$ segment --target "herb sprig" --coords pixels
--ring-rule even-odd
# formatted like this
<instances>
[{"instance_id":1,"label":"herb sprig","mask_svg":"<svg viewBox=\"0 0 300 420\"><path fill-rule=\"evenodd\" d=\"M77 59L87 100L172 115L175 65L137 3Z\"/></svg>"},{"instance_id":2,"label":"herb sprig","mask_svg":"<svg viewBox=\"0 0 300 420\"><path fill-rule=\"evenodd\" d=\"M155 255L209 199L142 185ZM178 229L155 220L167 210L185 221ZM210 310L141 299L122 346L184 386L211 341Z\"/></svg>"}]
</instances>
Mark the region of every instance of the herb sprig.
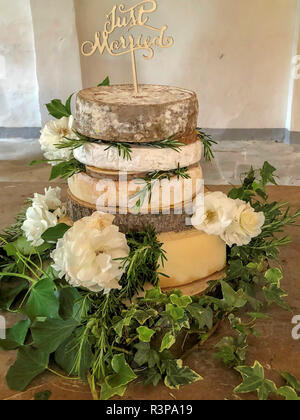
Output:
<instances>
[{"instance_id":1,"label":"herb sprig","mask_svg":"<svg viewBox=\"0 0 300 420\"><path fill-rule=\"evenodd\" d=\"M137 199L135 206L136 210L139 211L143 205L148 196L148 203L151 204L153 190L156 184L164 179L171 180L172 177L177 177L178 181L180 178L185 179L189 179L191 178L188 172L188 167L181 168L179 162L177 169L168 171L156 171L149 173L146 177L142 178L136 180L136 182L145 186L139 190L139 191L130 196L131 200Z\"/></svg>"},{"instance_id":2,"label":"herb sprig","mask_svg":"<svg viewBox=\"0 0 300 420\"><path fill-rule=\"evenodd\" d=\"M215 157L213 151L212 146L218 144L218 143L212 139L212 136L207 134L199 128L197 128L198 136L198 138L202 141L204 148L204 157L206 161L210 162Z\"/></svg>"}]
</instances>

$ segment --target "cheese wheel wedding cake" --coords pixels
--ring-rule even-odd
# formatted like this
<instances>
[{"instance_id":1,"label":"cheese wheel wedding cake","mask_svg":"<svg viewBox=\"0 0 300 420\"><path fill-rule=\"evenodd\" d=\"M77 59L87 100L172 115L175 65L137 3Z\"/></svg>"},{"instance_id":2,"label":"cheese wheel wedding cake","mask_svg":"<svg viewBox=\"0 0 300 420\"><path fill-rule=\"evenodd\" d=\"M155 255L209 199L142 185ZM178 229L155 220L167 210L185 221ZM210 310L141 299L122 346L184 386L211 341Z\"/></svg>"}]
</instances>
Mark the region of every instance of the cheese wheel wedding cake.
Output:
<instances>
[{"instance_id":1,"label":"cheese wheel wedding cake","mask_svg":"<svg viewBox=\"0 0 300 420\"><path fill-rule=\"evenodd\" d=\"M202 153L202 145L197 132L198 101L195 93L188 90L166 86L140 85L138 95L133 95L132 85L114 85L97 87L83 90L77 95L75 120L76 134L85 140L82 145L74 150L74 158L85 166L85 171L74 175L68 181L68 213L73 222L90 215L96 210L116 215L114 221L122 233L141 231L150 226L155 229L166 253L167 261L161 269L160 287L164 288L180 287L208 277L224 268L226 264L226 244L220 237L207 234L194 228L190 222L194 201L203 191L203 177L200 161Z\"/></svg>"}]
</instances>

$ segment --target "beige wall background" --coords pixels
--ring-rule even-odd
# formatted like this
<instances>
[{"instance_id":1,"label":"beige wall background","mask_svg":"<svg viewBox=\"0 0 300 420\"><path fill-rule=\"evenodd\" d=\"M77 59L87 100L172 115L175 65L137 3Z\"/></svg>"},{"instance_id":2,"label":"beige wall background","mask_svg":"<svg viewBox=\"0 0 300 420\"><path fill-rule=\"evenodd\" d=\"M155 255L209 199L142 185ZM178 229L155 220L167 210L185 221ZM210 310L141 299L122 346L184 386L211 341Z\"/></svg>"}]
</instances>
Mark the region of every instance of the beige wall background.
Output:
<instances>
[{"instance_id":1,"label":"beige wall background","mask_svg":"<svg viewBox=\"0 0 300 420\"><path fill-rule=\"evenodd\" d=\"M145 61L137 52L137 64L140 83L168 84L185 87L196 91L199 97L200 106L199 125L208 128L284 128L289 120L289 113L293 113L293 130L300 129L300 124L297 120L298 110L292 108L298 106L298 100L289 104L291 92L296 92L300 102L300 88L291 91L292 58L298 41L299 10L298 0L158 0L158 11L152 16L151 21L156 27L168 22L169 32L175 39L175 46L168 50L157 50L153 61ZM91 58L81 57L83 85L87 87L97 84L105 75L109 74L113 83L126 83L132 81L129 57L114 58L107 55L101 56L98 53ZM106 13L116 4L115 0L75 0L78 35L80 44L87 39L93 39L95 31L102 31ZM136 0L123 2L127 5L134 5Z\"/></svg>"},{"instance_id":2,"label":"beige wall background","mask_svg":"<svg viewBox=\"0 0 300 420\"><path fill-rule=\"evenodd\" d=\"M30 0L0 0L0 127L33 127L41 125L41 119L39 103L39 91L36 73L36 60L34 42L32 17L30 6Z\"/></svg>"}]
</instances>

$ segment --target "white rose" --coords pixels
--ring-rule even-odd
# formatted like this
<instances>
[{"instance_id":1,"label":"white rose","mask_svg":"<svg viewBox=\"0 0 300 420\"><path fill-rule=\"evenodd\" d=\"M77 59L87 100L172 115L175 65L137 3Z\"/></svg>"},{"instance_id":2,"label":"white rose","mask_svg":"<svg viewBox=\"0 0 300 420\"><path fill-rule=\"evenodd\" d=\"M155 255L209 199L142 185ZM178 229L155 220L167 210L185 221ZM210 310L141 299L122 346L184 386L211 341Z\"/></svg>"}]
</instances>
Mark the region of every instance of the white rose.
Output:
<instances>
[{"instance_id":1,"label":"white rose","mask_svg":"<svg viewBox=\"0 0 300 420\"><path fill-rule=\"evenodd\" d=\"M73 115L69 117L64 117L58 120L49 121L42 130L40 140L41 148L43 152L46 159L50 160L54 160L67 161L71 159L72 155L72 150L68 148L60 149L57 148L56 145L64 141L64 137L73 138L77 138L73 130L74 120ZM57 164L57 162L50 163L53 165Z\"/></svg>"},{"instance_id":2,"label":"white rose","mask_svg":"<svg viewBox=\"0 0 300 420\"><path fill-rule=\"evenodd\" d=\"M195 228L204 232L210 235L214 235L218 236L222 235L228 226L232 223L236 207L235 201L227 197L224 193L220 192L213 192L205 195L204 200L204 207L196 207L194 215L192 218L192 224Z\"/></svg>"},{"instance_id":3,"label":"white rose","mask_svg":"<svg viewBox=\"0 0 300 420\"><path fill-rule=\"evenodd\" d=\"M56 210L60 207L62 207L61 196L61 189L58 187L54 188L50 187L49 188L45 188L45 194L43 195L36 193L35 192L34 197L32 201L33 205L36 205L42 207L48 207L49 210Z\"/></svg>"},{"instance_id":4,"label":"white rose","mask_svg":"<svg viewBox=\"0 0 300 420\"><path fill-rule=\"evenodd\" d=\"M37 247L43 244L45 241L41 238L44 232L50 228L56 226L57 222L57 216L49 211L47 207L42 207L37 205L33 205L27 209L26 215L26 219L22 225L22 229L24 232L27 239L32 245Z\"/></svg>"},{"instance_id":5,"label":"white rose","mask_svg":"<svg viewBox=\"0 0 300 420\"><path fill-rule=\"evenodd\" d=\"M226 229L223 235L221 235L222 239L230 246L236 245L240 246L247 245L251 242L252 238L256 237L262 232L262 228L265 222L265 216L263 212L257 212L253 209L249 203L244 202L240 200L236 200L237 208L235 212L233 221L231 225Z\"/></svg>"},{"instance_id":6,"label":"white rose","mask_svg":"<svg viewBox=\"0 0 300 420\"><path fill-rule=\"evenodd\" d=\"M113 215L96 212L92 216L84 218L75 223L71 229L66 233L64 237L58 241L56 250L51 255L54 261L54 269L59 272L61 278L65 276L67 281L74 287L83 287L94 292L103 291L108 294L111 289L120 289L119 281L124 272L120 267L120 261L116 261L116 259L127 257L129 253L129 248L124 234L120 233L117 226L111 225L114 219Z\"/></svg>"}]
</instances>

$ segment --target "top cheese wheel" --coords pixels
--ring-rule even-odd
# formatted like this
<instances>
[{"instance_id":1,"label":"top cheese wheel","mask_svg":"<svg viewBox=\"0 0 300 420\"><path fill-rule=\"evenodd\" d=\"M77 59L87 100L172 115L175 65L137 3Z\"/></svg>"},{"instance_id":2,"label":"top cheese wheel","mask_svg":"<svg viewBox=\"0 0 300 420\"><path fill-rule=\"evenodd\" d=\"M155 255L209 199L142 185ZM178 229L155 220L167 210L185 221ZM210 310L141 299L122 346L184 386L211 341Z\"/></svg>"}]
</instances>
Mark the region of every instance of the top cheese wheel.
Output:
<instances>
[{"instance_id":1,"label":"top cheese wheel","mask_svg":"<svg viewBox=\"0 0 300 420\"><path fill-rule=\"evenodd\" d=\"M195 93L184 89L166 86L146 85L140 85L138 95L134 96L133 85L113 85L86 89L79 92L77 96L76 107L76 128L79 133L92 138L110 141L138 143L160 141L171 137L178 138L190 135L196 128L199 107L197 97Z\"/></svg>"}]
</instances>

